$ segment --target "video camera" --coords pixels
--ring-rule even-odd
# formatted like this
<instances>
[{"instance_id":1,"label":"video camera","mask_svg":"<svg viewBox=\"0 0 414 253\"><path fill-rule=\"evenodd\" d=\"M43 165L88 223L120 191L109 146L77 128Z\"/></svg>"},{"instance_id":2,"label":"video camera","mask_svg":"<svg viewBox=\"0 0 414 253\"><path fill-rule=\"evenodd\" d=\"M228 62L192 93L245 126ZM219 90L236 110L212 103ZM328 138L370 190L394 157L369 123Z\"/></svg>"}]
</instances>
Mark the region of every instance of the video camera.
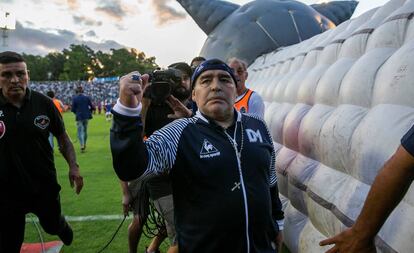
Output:
<instances>
[{"instance_id":1,"label":"video camera","mask_svg":"<svg viewBox=\"0 0 414 253\"><path fill-rule=\"evenodd\" d=\"M168 69L164 70L154 70L150 75L149 82L151 83L150 90L150 94L152 103L159 104L163 103L173 92L176 88L180 86L182 81L181 75L182 75L180 71L176 69Z\"/></svg>"}]
</instances>

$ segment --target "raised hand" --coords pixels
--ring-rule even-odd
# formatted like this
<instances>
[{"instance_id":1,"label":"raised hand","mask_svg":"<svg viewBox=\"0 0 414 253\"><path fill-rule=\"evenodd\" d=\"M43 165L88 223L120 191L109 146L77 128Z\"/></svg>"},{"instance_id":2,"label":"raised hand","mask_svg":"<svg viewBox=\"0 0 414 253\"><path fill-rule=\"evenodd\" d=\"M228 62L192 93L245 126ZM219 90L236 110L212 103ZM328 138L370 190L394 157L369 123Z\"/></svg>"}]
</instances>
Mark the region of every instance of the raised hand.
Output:
<instances>
[{"instance_id":1,"label":"raised hand","mask_svg":"<svg viewBox=\"0 0 414 253\"><path fill-rule=\"evenodd\" d=\"M138 71L134 71L120 78L120 100L123 105L129 107L137 107L141 102L143 94L143 89L144 91L146 84L147 86L149 76L145 74L141 76Z\"/></svg>"},{"instance_id":2,"label":"raised hand","mask_svg":"<svg viewBox=\"0 0 414 253\"><path fill-rule=\"evenodd\" d=\"M181 118L190 117L192 116L192 111L189 109L182 103L176 98L172 95L171 95L167 98L166 102L174 112L174 114L171 114L167 115L168 118L177 119Z\"/></svg>"}]
</instances>

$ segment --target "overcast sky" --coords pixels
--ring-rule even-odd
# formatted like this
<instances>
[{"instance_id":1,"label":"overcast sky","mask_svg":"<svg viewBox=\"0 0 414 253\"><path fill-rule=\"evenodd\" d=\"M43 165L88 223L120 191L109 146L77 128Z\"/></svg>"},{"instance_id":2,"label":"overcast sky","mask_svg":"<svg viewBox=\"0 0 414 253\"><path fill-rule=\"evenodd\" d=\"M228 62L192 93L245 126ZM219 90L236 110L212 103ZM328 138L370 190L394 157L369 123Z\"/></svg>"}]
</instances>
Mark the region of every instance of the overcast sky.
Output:
<instances>
[{"instance_id":1,"label":"overcast sky","mask_svg":"<svg viewBox=\"0 0 414 253\"><path fill-rule=\"evenodd\" d=\"M45 54L51 51L65 48L72 43L78 44L83 43L88 45L95 49L106 50L110 48L132 47L144 52L149 56L156 56L156 62L162 66L166 66L173 62L182 61L189 61L198 54L205 40L206 36L185 11L175 0L26 0L0 0L0 11L6 11L12 13L16 20L16 30L10 32L7 49L0 42L0 51L11 50L35 54ZM360 6L365 10L385 2L387 0L362 0ZM252 0L230 0L230 2L242 5ZM319 2L316 0L301 0L308 4Z\"/></svg>"}]
</instances>

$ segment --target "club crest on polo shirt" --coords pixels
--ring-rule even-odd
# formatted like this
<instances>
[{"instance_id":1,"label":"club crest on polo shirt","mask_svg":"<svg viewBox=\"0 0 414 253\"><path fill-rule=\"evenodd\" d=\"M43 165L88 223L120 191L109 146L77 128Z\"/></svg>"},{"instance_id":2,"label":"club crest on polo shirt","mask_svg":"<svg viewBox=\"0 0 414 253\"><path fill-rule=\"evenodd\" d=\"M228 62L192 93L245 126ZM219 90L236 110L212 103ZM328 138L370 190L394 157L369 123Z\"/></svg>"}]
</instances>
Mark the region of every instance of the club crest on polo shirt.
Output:
<instances>
[{"instance_id":1,"label":"club crest on polo shirt","mask_svg":"<svg viewBox=\"0 0 414 253\"><path fill-rule=\"evenodd\" d=\"M39 115L41 116L37 116L34 121L34 125L38 127L43 130L47 128L48 127L50 123L50 119L47 116L43 115Z\"/></svg>"},{"instance_id":2,"label":"club crest on polo shirt","mask_svg":"<svg viewBox=\"0 0 414 253\"><path fill-rule=\"evenodd\" d=\"M0 121L0 139L5 135L6 129L5 123L2 121Z\"/></svg>"},{"instance_id":3,"label":"club crest on polo shirt","mask_svg":"<svg viewBox=\"0 0 414 253\"><path fill-rule=\"evenodd\" d=\"M204 139L202 147L200 153L200 158L210 158L221 155L220 154L220 151L215 147L206 139Z\"/></svg>"}]
</instances>

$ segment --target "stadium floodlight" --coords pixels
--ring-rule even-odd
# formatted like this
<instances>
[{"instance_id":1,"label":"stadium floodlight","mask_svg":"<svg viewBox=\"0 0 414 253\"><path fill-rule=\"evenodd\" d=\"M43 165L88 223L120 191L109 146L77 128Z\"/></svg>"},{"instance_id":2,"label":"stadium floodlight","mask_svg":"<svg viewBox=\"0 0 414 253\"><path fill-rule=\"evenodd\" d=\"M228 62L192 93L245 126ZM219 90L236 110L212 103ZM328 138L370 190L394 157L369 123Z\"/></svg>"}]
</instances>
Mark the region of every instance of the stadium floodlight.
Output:
<instances>
[{"instance_id":1,"label":"stadium floodlight","mask_svg":"<svg viewBox=\"0 0 414 253\"><path fill-rule=\"evenodd\" d=\"M0 29L2 30L3 46L5 47L7 46L7 42L8 34L9 30L15 30L16 20L13 14L9 12L3 11L0 10Z\"/></svg>"}]
</instances>

